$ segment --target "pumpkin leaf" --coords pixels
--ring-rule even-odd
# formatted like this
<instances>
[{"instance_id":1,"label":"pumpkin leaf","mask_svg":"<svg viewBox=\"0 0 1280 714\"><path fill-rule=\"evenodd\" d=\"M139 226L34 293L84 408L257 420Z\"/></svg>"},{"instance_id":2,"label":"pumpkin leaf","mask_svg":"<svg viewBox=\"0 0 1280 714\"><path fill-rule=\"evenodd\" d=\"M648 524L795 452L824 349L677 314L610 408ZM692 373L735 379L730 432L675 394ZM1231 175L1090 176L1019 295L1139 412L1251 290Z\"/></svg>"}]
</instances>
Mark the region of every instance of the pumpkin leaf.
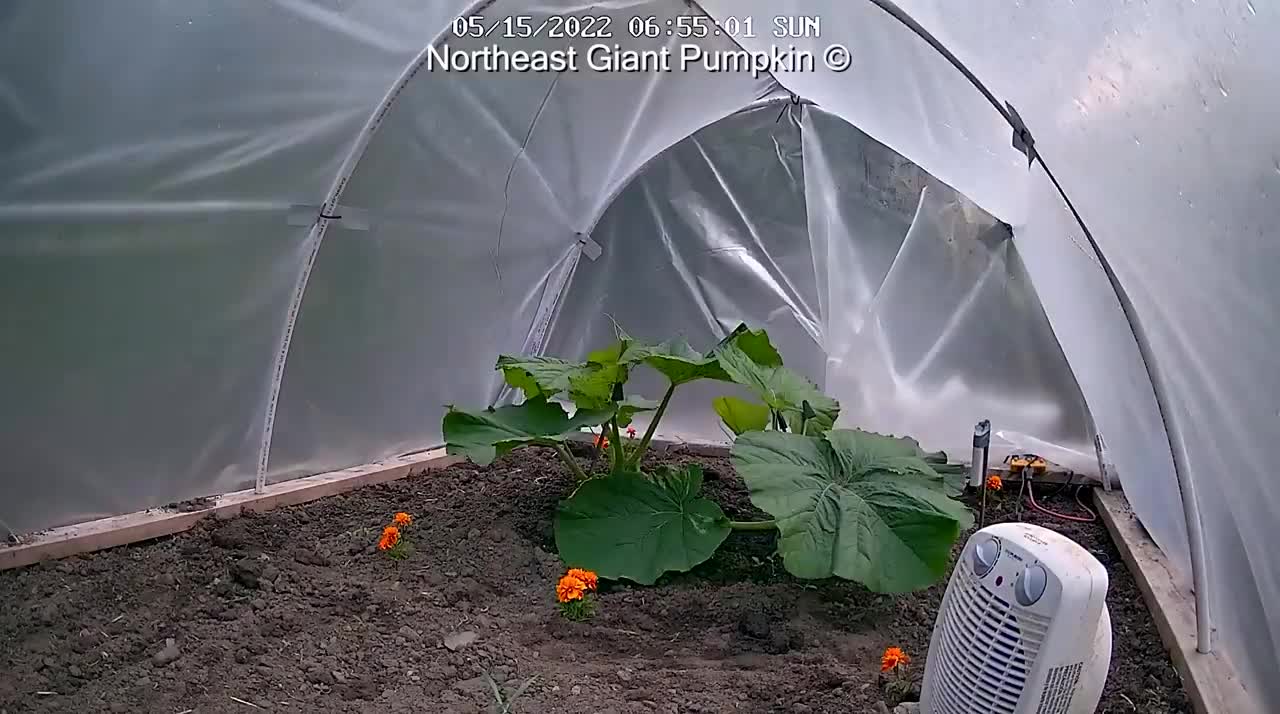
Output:
<instances>
[{"instance_id":1,"label":"pumpkin leaf","mask_svg":"<svg viewBox=\"0 0 1280 714\"><path fill-rule=\"evenodd\" d=\"M731 396L722 396L713 400L713 407L728 429L738 436L750 431L762 431L767 428L771 414L770 409L766 406L750 402Z\"/></svg>"},{"instance_id":2,"label":"pumpkin leaf","mask_svg":"<svg viewBox=\"0 0 1280 714\"><path fill-rule=\"evenodd\" d=\"M552 357L503 355L498 358L496 369L503 371L505 381L512 387L523 391L526 399L533 399L540 396L551 397L568 390L570 377L588 367L585 363L573 363Z\"/></svg>"},{"instance_id":3,"label":"pumpkin leaf","mask_svg":"<svg viewBox=\"0 0 1280 714\"><path fill-rule=\"evenodd\" d=\"M772 410L781 415L791 431L800 431L802 423L805 433L817 434L832 428L840 410L839 403L821 392L815 385L802 375L780 364L774 365L761 364L733 343L719 352L718 358L720 365L733 381L751 390ZM809 410L804 409L807 401Z\"/></svg>"},{"instance_id":4,"label":"pumpkin leaf","mask_svg":"<svg viewBox=\"0 0 1280 714\"><path fill-rule=\"evenodd\" d=\"M555 538L561 559L570 566L592 569L602 578L629 580L651 586L664 572L687 571L710 558L731 531L728 522L718 504L698 496L704 477L700 466L690 465L679 469L667 467L658 471L651 480L638 472L625 471L585 482L561 506L555 522Z\"/></svg>"},{"instance_id":5,"label":"pumpkin leaf","mask_svg":"<svg viewBox=\"0 0 1280 714\"><path fill-rule=\"evenodd\" d=\"M833 430L819 436L772 431L752 432L739 437L730 451L735 468L748 485L752 502L775 518L779 529L778 551L788 571L799 578L818 579L835 576L859 582L877 593L899 593L928 587L944 575L953 543L962 531L972 525L972 516L962 504L947 497L941 487L943 479L903 441L855 430Z\"/></svg>"},{"instance_id":6,"label":"pumpkin leaf","mask_svg":"<svg viewBox=\"0 0 1280 714\"><path fill-rule=\"evenodd\" d=\"M571 418L561 405L539 397L517 405L489 409L479 412L465 412L451 406L443 420L443 431L447 453L463 455L479 465L488 465L498 457L518 447L528 445L554 445L562 442L585 426L598 425L610 419L616 411L612 408L601 410L578 410Z\"/></svg>"}]
</instances>

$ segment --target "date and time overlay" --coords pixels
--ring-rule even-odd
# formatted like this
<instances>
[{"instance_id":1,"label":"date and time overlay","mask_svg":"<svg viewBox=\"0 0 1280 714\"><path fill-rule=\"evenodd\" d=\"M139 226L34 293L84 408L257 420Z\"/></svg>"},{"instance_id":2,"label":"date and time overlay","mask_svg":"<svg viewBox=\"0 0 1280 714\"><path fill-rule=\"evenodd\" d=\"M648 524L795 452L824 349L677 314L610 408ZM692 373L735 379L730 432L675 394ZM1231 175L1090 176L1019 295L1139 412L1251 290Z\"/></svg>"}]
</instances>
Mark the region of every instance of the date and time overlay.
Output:
<instances>
[{"instance_id":1,"label":"date and time overlay","mask_svg":"<svg viewBox=\"0 0 1280 714\"><path fill-rule=\"evenodd\" d=\"M810 15L743 16L714 19L705 15L615 17L606 15L486 16L481 14L456 18L443 41L427 49L426 68L431 71L474 72L590 72L636 73L701 71L747 73L757 76L782 72L847 71L854 64L849 48L839 43L822 43L822 17ZM636 49L637 41L661 47ZM556 48L536 48L547 43L564 45ZM767 49L746 49L764 43L769 43ZM718 38L729 42L708 42Z\"/></svg>"}]
</instances>

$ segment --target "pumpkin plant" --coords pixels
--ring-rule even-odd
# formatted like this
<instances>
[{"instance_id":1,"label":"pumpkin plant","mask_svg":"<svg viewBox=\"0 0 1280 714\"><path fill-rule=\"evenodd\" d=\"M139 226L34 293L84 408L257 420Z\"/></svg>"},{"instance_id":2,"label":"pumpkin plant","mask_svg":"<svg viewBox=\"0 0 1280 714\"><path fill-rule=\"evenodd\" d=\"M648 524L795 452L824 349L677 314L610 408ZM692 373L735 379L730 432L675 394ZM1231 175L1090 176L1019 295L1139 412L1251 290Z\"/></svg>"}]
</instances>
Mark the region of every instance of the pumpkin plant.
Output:
<instances>
[{"instance_id":1,"label":"pumpkin plant","mask_svg":"<svg viewBox=\"0 0 1280 714\"><path fill-rule=\"evenodd\" d=\"M951 544L971 522L967 509L949 497L949 485L933 465L945 462L945 454L926 454L914 440L834 428L840 405L803 376L787 368L765 332L741 325L710 350L699 353L681 338L657 344L632 339L619 328L616 342L577 363L545 356L500 356L496 365L508 385L523 392L523 402L470 413L450 406L442 424L447 450L483 465L519 447L538 446L553 448L580 483L559 508L554 531L561 558L572 566L589 569L601 577L653 584L664 572L687 571L710 558L733 530L777 531L779 552L788 571L800 578L844 577L883 593L927 587L943 575ZM736 438L730 456L749 489L752 502L774 520L741 522L729 520L716 503L700 496L704 473L697 465L642 470L642 459L677 388L700 379L744 386L759 402L729 396L717 398L712 406ZM659 402L625 393L630 374L641 367L657 370L668 384ZM596 456L605 456L603 472L597 474L598 457L585 470L569 451L566 442L589 428L596 433ZM642 438L635 442L632 422L639 413L652 413Z\"/></svg>"}]
</instances>

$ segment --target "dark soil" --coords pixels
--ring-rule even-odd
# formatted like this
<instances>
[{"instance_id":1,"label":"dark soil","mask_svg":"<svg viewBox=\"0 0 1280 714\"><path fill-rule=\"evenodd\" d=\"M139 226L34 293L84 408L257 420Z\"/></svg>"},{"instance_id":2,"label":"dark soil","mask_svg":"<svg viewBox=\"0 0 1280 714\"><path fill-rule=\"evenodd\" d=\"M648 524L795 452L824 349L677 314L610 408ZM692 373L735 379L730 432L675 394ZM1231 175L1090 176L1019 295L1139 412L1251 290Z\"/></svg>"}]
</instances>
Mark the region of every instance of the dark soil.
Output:
<instances>
[{"instance_id":1,"label":"dark soil","mask_svg":"<svg viewBox=\"0 0 1280 714\"><path fill-rule=\"evenodd\" d=\"M787 576L773 555L773 535L735 533L708 564L649 588L602 582L600 612L589 624L570 624L556 612L552 588L563 567L554 555L551 523L556 504L571 488L571 479L552 454L524 450L487 469L466 465L266 514L210 522L179 536L0 574L0 714L27 712L251 713L257 711L348 712L484 712L494 703L486 675L510 688L537 677L511 712L570 714L617 712L875 712L883 697L878 680L879 656L885 646L899 645L914 657L919 677L945 581L924 592L898 597L878 596L847 582L799 582ZM1026 515L1026 519L1062 531L1092 551L1111 571L1109 603L1115 634L1112 667L1099 712L1189 712L1183 690L1133 582L1101 524L1073 524ZM674 452L663 459L701 462L708 468L706 491L735 519L759 518L727 461ZM405 561L391 561L373 547L382 526L401 509L417 516L410 536L417 550ZM1014 518L1015 495L1007 494L990 502L991 521ZM1046 503L1068 510L1070 491Z\"/></svg>"}]
</instances>

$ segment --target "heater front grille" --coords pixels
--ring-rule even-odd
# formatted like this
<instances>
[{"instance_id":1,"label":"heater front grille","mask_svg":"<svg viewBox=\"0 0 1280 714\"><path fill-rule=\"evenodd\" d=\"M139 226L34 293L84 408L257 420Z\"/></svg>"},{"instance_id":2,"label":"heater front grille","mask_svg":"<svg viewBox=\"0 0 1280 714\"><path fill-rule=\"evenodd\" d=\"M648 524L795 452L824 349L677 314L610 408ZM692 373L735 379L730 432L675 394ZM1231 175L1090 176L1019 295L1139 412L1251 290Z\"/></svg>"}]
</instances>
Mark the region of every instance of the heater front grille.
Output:
<instances>
[{"instance_id":1,"label":"heater front grille","mask_svg":"<svg viewBox=\"0 0 1280 714\"><path fill-rule=\"evenodd\" d=\"M932 652L926 665L926 677L933 683L926 693L924 710L942 714L1014 714L1050 624L1048 619L1022 610L991 591L964 566L957 568L943 601L936 652Z\"/></svg>"},{"instance_id":2,"label":"heater front grille","mask_svg":"<svg viewBox=\"0 0 1280 714\"><path fill-rule=\"evenodd\" d=\"M1037 712L1037 714L1065 714L1069 707L1082 671L1083 663L1056 667L1049 671Z\"/></svg>"}]
</instances>

